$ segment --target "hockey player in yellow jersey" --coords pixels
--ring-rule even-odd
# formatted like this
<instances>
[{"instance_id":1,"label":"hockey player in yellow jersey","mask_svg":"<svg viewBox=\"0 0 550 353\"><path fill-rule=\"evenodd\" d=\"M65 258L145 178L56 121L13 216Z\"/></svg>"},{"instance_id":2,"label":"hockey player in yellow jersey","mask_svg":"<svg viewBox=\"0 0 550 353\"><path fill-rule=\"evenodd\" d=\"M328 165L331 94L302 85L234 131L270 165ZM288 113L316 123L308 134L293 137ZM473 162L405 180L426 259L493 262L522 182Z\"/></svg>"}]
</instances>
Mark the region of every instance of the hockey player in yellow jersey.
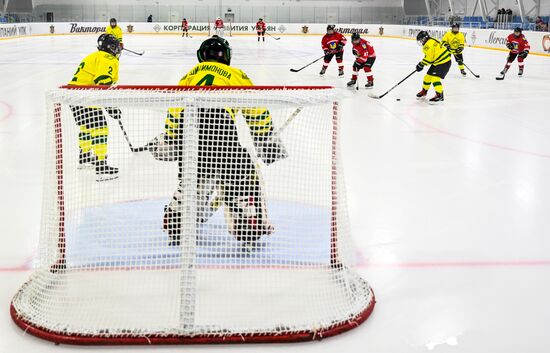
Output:
<instances>
[{"instance_id":1,"label":"hockey player in yellow jersey","mask_svg":"<svg viewBox=\"0 0 550 353\"><path fill-rule=\"evenodd\" d=\"M206 103L204 107L195 107L198 120L199 141L198 146L198 180L197 189L198 211L197 222L206 222L221 204L224 204L226 223L229 231L237 240L247 244L252 244L262 236L272 234L273 228L268 218L259 166L245 147L241 145L235 122L240 113L248 126L257 155L266 166L286 157L286 152L281 141L274 132L270 113L267 108L211 107ZM214 36L203 42L197 52L199 64L192 68L178 83L182 86L253 86L252 82L242 70L230 66L232 52L228 42L222 37ZM171 150L180 151L183 140L181 130L186 108L171 108L168 112L165 124L165 133L158 137L149 145L149 149L157 159L168 160L162 156L167 146L171 146ZM184 167L180 160L180 185L170 203L165 207L164 228L168 233L171 245L178 245L180 240L182 192Z\"/></svg>"},{"instance_id":2,"label":"hockey player in yellow jersey","mask_svg":"<svg viewBox=\"0 0 550 353\"><path fill-rule=\"evenodd\" d=\"M79 168L90 166L95 167L96 175L98 181L114 179L118 177L118 169L107 165L108 139L108 125L102 109L98 107L71 106L74 118L80 130L79 137L80 152L79 157ZM118 80L120 46L118 41L113 35L103 34L98 39L98 51L86 56L78 67L69 85L83 86L108 85L115 84ZM106 107L105 111L114 119L120 119L121 113L118 108Z\"/></svg>"},{"instance_id":3,"label":"hockey player in yellow jersey","mask_svg":"<svg viewBox=\"0 0 550 353\"><path fill-rule=\"evenodd\" d=\"M105 32L106 34L110 34L112 35L119 41L121 49L123 49L124 48L123 43L123 38L122 29L117 25L117 21L116 18L111 18L110 21L109 26L106 27L106 31Z\"/></svg>"},{"instance_id":4,"label":"hockey player in yellow jersey","mask_svg":"<svg viewBox=\"0 0 550 353\"><path fill-rule=\"evenodd\" d=\"M465 45L465 38L464 34L460 30L460 25L457 23L453 23L450 30L444 35L441 42L454 56L459 68L462 75L465 76L467 75L464 69L464 61L462 52L463 52Z\"/></svg>"},{"instance_id":5,"label":"hockey player in yellow jersey","mask_svg":"<svg viewBox=\"0 0 550 353\"><path fill-rule=\"evenodd\" d=\"M429 88L433 85L436 95L428 101L431 104L436 104L444 101L443 86L441 80L445 78L451 66L451 52L437 40L430 37L426 31L420 31L417 36L417 43L423 47L424 59L416 65L416 70L419 72L423 70L424 66L431 65L427 73L424 78L422 90L417 95L417 99L424 99L427 95Z\"/></svg>"}]
</instances>

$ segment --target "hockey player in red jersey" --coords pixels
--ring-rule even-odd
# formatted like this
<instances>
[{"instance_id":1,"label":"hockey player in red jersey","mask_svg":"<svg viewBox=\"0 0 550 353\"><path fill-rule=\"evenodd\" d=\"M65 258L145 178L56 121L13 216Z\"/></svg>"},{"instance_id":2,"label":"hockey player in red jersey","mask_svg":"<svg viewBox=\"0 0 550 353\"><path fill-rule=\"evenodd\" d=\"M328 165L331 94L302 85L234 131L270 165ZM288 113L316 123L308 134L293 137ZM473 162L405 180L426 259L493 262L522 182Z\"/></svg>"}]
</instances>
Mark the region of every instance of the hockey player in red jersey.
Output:
<instances>
[{"instance_id":1,"label":"hockey player in red jersey","mask_svg":"<svg viewBox=\"0 0 550 353\"><path fill-rule=\"evenodd\" d=\"M189 25L187 20L185 19L187 18L183 18L182 23L182 28L183 34L182 32L182 37L186 36L189 37L188 31Z\"/></svg>"},{"instance_id":2,"label":"hockey player in red jersey","mask_svg":"<svg viewBox=\"0 0 550 353\"><path fill-rule=\"evenodd\" d=\"M258 38L258 43L260 40L260 35L265 43L265 35L267 26L266 25L262 18L259 18L258 22L256 23L256 27Z\"/></svg>"},{"instance_id":3,"label":"hockey player in red jersey","mask_svg":"<svg viewBox=\"0 0 550 353\"><path fill-rule=\"evenodd\" d=\"M530 46L526 38L522 33L522 29L518 27L514 29L514 33L510 34L507 38L506 46L510 50L505 67L500 73L500 75L496 80L503 80L509 68L514 60L518 57L518 62L519 70L518 75L522 77L524 70L524 60L528 55L530 50Z\"/></svg>"},{"instance_id":4,"label":"hockey player in red jersey","mask_svg":"<svg viewBox=\"0 0 550 353\"><path fill-rule=\"evenodd\" d=\"M336 61L338 65L339 72L339 76L344 77L343 55L344 51L344 47L346 43L346 38L342 34L335 31L335 25L327 25L327 33L323 36L322 41L322 48L325 54L324 59L324 63L320 75L323 76L326 72L327 68L334 55L336 57Z\"/></svg>"},{"instance_id":5,"label":"hockey player in red jersey","mask_svg":"<svg viewBox=\"0 0 550 353\"><path fill-rule=\"evenodd\" d=\"M371 89L374 85L374 81L371 69L375 61L376 57L374 49L370 43L366 40L361 38L358 33L353 33L351 37L352 41L352 49L353 53L356 58L353 66L353 70L352 79L348 82L347 86L350 87L354 86L356 84L358 77L358 73L362 68L367 75L367 83L365 86L367 89Z\"/></svg>"},{"instance_id":6,"label":"hockey player in red jersey","mask_svg":"<svg viewBox=\"0 0 550 353\"><path fill-rule=\"evenodd\" d=\"M224 24L223 20L219 17L215 20L214 26L216 35L223 37L224 33Z\"/></svg>"}]
</instances>

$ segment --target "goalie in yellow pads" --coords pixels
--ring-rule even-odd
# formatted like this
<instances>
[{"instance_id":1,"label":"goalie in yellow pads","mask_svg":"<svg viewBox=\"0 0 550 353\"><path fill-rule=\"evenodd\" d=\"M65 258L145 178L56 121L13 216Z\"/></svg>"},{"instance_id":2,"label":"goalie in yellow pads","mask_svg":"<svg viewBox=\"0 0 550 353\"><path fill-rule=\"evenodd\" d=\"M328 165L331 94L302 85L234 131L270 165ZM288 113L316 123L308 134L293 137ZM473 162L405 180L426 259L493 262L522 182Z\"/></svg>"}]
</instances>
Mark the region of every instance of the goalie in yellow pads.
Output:
<instances>
[{"instance_id":1,"label":"goalie in yellow pads","mask_svg":"<svg viewBox=\"0 0 550 353\"><path fill-rule=\"evenodd\" d=\"M205 223L222 203L225 207L225 217L229 232L238 240L251 245L262 236L271 234L274 229L268 218L259 166L245 147L241 145L235 123L237 114L241 113L248 126L258 156L266 166L286 157L286 152L279 138L275 135L270 112L267 108L217 107L209 107L207 102L204 107L200 106L196 107L198 134L197 222ZM178 83L182 86L253 86L252 82L242 70L229 66L232 54L228 41L220 37L214 36L203 42L197 52L199 64L192 68ZM171 201L165 208L164 219L164 229L168 233L171 245L180 245L182 218L181 212L183 199L182 191L184 167L180 155L183 148L182 125L186 115L185 108L170 108L165 123L165 132L149 144L149 150L158 160L178 160L180 168L180 184Z\"/></svg>"},{"instance_id":2,"label":"goalie in yellow pads","mask_svg":"<svg viewBox=\"0 0 550 353\"><path fill-rule=\"evenodd\" d=\"M441 42L454 56L455 60L458 64L459 69L461 73L464 77L467 75L464 65L463 51L465 46L465 38L464 34L460 30L460 25L457 23L453 23L450 30L444 35Z\"/></svg>"}]
</instances>

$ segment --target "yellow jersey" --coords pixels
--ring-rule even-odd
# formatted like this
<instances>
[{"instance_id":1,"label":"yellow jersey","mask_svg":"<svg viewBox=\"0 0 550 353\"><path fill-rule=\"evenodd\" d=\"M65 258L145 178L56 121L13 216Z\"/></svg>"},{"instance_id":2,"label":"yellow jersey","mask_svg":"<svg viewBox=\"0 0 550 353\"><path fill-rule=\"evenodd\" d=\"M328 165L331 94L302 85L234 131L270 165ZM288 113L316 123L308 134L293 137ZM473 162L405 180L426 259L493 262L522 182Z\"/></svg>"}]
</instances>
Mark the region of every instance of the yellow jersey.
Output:
<instances>
[{"instance_id":1,"label":"yellow jersey","mask_svg":"<svg viewBox=\"0 0 550 353\"><path fill-rule=\"evenodd\" d=\"M114 84L118 81L119 59L109 53L102 51L97 51L85 57L78 67L72 79L69 83L69 85L76 85L80 86L93 85L110 85Z\"/></svg>"},{"instance_id":2,"label":"yellow jersey","mask_svg":"<svg viewBox=\"0 0 550 353\"><path fill-rule=\"evenodd\" d=\"M109 25L109 26L106 27L106 29L105 33L107 34L111 34L116 38L118 39L121 44L123 41L122 29L118 26L113 27Z\"/></svg>"},{"instance_id":3,"label":"yellow jersey","mask_svg":"<svg viewBox=\"0 0 550 353\"><path fill-rule=\"evenodd\" d=\"M193 67L179 82L178 86L253 86L252 82L242 70L217 62L202 62ZM265 108L225 108L234 120L236 115L240 110L254 136L269 135L273 130L272 119L269 110ZM183 116L183 108L169 108L167 114L165 125L165 131L168 137L175 138L179 127L179 118Z\"/></svg>"},{"instance_id":4,"label":"yellow jersey","mask_svg":"<svg viewBox=\"0 0 550 353\"><path fill-rule=\"evenodd\" d=\"M464 49L465 43L465 37L463 33L461 32L455 33L451 30L446 33L443 37L441 43L443 44L447 44L450 46L452 54L453 53L455 53L457 49Z\"/></svg>"},{"instance_id":5,"label":"yellow jersey","mask_svg":"<svg viewBox=\"0 0 550 353\"><path fill-rule=\"evenodd\" d=\"M451 54L448 49L444 46L437 40L433 38L429 38L426 42L423 47L423 52L425 56L421 62L422 65L432 65L437 66L445 63L451 61Z\"/></svg>"}]
</instances>

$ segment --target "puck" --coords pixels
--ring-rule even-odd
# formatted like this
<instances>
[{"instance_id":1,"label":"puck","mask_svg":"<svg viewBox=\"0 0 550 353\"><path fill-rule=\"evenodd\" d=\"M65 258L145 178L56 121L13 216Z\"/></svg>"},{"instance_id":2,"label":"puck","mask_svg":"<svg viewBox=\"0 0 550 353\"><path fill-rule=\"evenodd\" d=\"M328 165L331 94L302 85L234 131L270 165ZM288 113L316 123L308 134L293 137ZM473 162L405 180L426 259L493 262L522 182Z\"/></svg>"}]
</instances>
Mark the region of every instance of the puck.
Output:
<instances>
[{"instance_id":1,"label":"puck","mask_svg":"<svg viewBox=\"0 0 550 353\"><path fill-rule=\"evenodd\" d=\"M398 99L397 97L396 101L400 101L399 97Z\"/></svg>"}]
</instances>

